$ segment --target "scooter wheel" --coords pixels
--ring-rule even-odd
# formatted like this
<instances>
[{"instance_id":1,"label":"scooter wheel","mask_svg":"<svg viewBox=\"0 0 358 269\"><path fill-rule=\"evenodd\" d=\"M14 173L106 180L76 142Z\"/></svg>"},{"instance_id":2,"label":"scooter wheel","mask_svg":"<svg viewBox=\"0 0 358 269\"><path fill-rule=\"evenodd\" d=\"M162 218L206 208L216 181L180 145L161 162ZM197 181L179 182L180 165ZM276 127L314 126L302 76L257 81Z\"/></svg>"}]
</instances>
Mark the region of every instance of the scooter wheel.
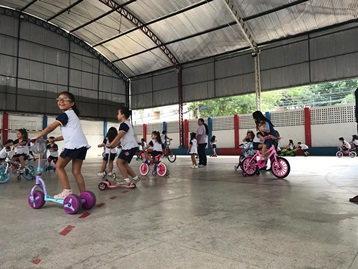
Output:
<instances>
[{"instance_id":1,"label":"scooter wheel","mask_svg":"<svg viewBox=\"0 0 358 269\"><path fill-rule=\"evenodd\" d=\"M81 207L81 199L78 195L74 194L70 194L64 199L63 203L63 207L66 212L66 213L71 214L75 214L78 212Z\"/></svg>"},{"instance_id":2,"label":"scooter wheel","mask_svg":"<svg viewBox=\"0 0 358 269\"><path fill-rule=\"evenodd\" d=\"M98 186L99 190L103 191L107 188L107 184L103 182L100 182Z\"/></svg>"},{"instance_id":3,"label":"scooter wheel","mask_svg":"<svg viewBox=\"0 0 358 269\"><path fill-rule=\"evenodd\" d=\"M90 191L85 191L80 194L80 196L82 204L82 209L87 210L91 209L96 203L96 197L94 193Z\"/></svg>"},{"instance_id":4,"label":"scooter wheel","mask_svg":"<svg viewBox=\"0 0 358 269\"><path fill-rule=\"evenodd\" d=\"M29 194L28 199L28 204L34 209L38 209L42 207L45 203L44 197L44 193L41 191L35 191L34 190L33 195Z\"/></svg>"},{"instance_id":5,"label":"scooter wheel","mask_svg":"<svg viewBox=\"0 0 358 269\"><path fill-rule=\"evenodd\" d=\"M115 181L116 177L116 173L112 173L112 177Z\"/></svg>"},{"instance_id":6,"label":"scooter wheel","mask_svg":"<svg viewBox=\"0 0 358 269\"><path fill-rule=\"evenodd\" d=\"M135 189L136 188L136 184L132 182L129 186L131 190L132 189Z\"/></svg>"}]
</instances>

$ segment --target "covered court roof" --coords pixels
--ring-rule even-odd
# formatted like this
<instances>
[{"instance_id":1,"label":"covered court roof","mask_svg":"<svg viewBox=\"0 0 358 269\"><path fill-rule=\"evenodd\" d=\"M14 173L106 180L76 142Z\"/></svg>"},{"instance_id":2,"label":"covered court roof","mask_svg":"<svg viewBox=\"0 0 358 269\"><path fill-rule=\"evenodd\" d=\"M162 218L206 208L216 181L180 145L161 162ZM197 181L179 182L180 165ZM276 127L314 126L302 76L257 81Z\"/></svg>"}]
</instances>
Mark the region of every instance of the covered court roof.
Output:
<instances>
[{"instance_id":1,"label":"covered court roof","mask_svg":"<svg viewBox=\"0 0 358 269\"><path fill-rule=\"evenodd\" d=\"M62 28L86 42L97 50L122 71L129 78L150 72L233 51L257 48L264 44L278 40L336 25L357 20L358 16L358 0L352 0L200 0L39 0L0 0L0 4L37 17Z\"/></svg>"}]
</instances>

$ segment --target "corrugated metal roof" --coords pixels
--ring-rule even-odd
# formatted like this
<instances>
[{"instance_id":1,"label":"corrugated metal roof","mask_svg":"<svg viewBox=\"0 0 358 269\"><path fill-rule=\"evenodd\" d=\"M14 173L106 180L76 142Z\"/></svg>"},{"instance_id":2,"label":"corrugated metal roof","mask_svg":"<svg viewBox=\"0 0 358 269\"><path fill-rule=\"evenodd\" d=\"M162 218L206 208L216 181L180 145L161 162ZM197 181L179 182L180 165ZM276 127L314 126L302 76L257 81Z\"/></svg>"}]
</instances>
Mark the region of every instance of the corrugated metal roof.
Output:
<instances>
[{"instance_id":1,"label":"corrugated metal roof","mask_svg":"<svg viewBox=\"0 0 358 269\"><path fill-rule=\"evenodd\" d=\"M0 0L0 4L33 15L50 22L68 31L82 39L95 48L111 61L125 74L129 77L135 76L171 66L217 55L222 53L251 47L245 35L238 25L232 9L236 11L248 30L248 34L258 46L262 44L354 20L358 19L358 0L352 0L291 0L287 1L279 0L140 0L72 0L65 1L48 0Z\"/></svg>"}]
</instances>

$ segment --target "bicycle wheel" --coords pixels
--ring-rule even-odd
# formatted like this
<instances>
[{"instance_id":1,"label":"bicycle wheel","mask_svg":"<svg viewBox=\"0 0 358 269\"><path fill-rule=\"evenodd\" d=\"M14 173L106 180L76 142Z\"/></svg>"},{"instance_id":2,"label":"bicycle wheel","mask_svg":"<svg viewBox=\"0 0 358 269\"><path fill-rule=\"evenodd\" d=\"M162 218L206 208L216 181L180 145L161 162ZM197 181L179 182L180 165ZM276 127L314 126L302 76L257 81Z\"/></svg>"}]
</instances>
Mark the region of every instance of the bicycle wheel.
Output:
<instances>
[{"instance_id":1,"label":"bicycle wheel","mask_svg":"<svg viewBox=\"0 0 358 269\"><path fill-rule=\"evenodd\" d=\"M344 155L343 154L341 151L338 151L336 154L337 157L340 158Z\"/></svg>"},{"instance_id":2,"label":"bicycle wheel","mask_svg":"<svg viewBox=\"0 0 358 269\"><path fill-rule=\"evenodd\" d=\"M284 178L288 176L290 172L290 165L288 161L285 158L279 157L277 159L272 161L271 168L272 173L278 178Z\"/></svg>"},{"instance_id":3,"label":"bicycle wheel","mask_svg":"<svg viewBox=\"0 0 358 269\"><path fill-rule=\"evenodd\" d=\"M258 169L257 162L254 158L250 157L246 157L243 162L242 165L242 169L244 174L250 176L251 176L258 172L257 171Z\"/></svg>"},{"instance_id":4,"label":"bicycle wheel","mask_svg":"<svg viewBox=\"0 0 358 269\"><path fill-rule=\"evenodd\" d=\"M173 154L172 150L169 150L168 155L167 154L168 161L172 163L176 161L176 156L177 155Z\"/></svg>"},{"instance_id":5,"label":"bicycle wheel","mask_svg":"<svg viewBox=\"0 0 358 269\"><path fill-rule=\"evenodd\" d=\"M350 153L349 151L349 155L351 158L355 158L356 156L356 152L352 151Z\"/></svg>"},{"instance_id":6,"label":"bicycle wheel","mask_svg":"<svg viewBox=\"0 0 358 269\"><path fill-rule=\"evenodd\" d=\"M146 176L149 172L149 167L147 163L142 163L140 166L140 174L144 176Z\"/></svg>"},{"instance_id":7,"label":"bicycle wheel","mask_svg":"<svg viewBox=\"0 0 358 269\"><path fill-rule=\"evenodd\" d=\"M163 163L159 163L157 166L157 174L160 176L165 176L167 171L167 168L165 164Z\"/></svg>"},{"instance_id":8,"label":"bicycle wheel","mask_svg":"<svg viewBox=\"0 0 358 269\"><path fill-rule=\"evenodd\" d=\"M35 169L33 165L31 164L27 164L29 165L26 165L24 176L27 180L29 180L34 179L35 173Z\"/></svg>"},{"instance_id":9,"label":"bicycle wheel","mask_svg":"<svg viewBox=\"0 0 358 269\"><path fill-rule=\"evenodd\" d=\"M5 166L1 166L3 167L0 167L0 185L1 183L5 183L9 180L10 176L10 171L9 167L7 170Z\"/></svg>"}]
</instances>

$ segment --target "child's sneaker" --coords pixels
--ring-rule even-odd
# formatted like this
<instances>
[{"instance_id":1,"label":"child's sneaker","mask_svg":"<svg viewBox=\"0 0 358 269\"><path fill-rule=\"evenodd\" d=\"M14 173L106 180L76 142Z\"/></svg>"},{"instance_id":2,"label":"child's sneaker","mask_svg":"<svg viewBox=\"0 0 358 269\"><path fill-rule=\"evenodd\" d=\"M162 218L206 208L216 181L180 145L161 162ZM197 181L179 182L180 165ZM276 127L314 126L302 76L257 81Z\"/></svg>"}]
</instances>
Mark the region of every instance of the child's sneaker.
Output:
<instances>
[{"instance_id":1,"label":"child's sneaker","mask_svg":"<svg viewBox=\"0 0 358 269\"><path fill-rule=\"evenodd\" d=\"M72 190L70 189L64 189L62 192L54 196L55 199L65 199L68 195L72 194Z\"/></svg>"},{"instance_id":2,"label":"child's sneaker","mask_svg":"<svg viewBox=\"0 0 358 269\"><path fill-rule=\"evenodd\" d=\"M197 169L198 167L198 165L194 165L194 167L192 168Z\"/></svg>"},{"instance_id":3,"label":"child's sneaker","mask_svg":"<svg viewBox=\"0 0 358 269\"><path fill-rule=\"evenodd\" d=\"M17 171L20 175L21 174L25 173L25 167L21 167L17 169Z\"/></svg>"},{"instance_id":4,"label":"child's sneaker","mask_svg":"<svg viewBox=\"0 0 358 269\"><path fill-rule=\"evenodd\" d=\"M110 178L113 174L113 172L108 172L108 176L110 176Z\"/></svg>"},{"instance_id":5,"label":"child's sneaker","mask_svg":"<svg viewBox=\"0 0 358 269\"><path fill-rule=\"evenodd\" d=\"M116 185L119 186L124 185L128 185L130 182L129 178L125 179L119 180L116 180Z\"/></svg>"},{"instance_id":6,"label":"child's sneaker","mask_svg":"<svg viewBox=\"0 0 358 269\"><path fill-rule=\"evenodd\" d=\"M104 177L105 173L106 172L99 172L97 175L101 177Z\"/></svg>"}]
</instances>

